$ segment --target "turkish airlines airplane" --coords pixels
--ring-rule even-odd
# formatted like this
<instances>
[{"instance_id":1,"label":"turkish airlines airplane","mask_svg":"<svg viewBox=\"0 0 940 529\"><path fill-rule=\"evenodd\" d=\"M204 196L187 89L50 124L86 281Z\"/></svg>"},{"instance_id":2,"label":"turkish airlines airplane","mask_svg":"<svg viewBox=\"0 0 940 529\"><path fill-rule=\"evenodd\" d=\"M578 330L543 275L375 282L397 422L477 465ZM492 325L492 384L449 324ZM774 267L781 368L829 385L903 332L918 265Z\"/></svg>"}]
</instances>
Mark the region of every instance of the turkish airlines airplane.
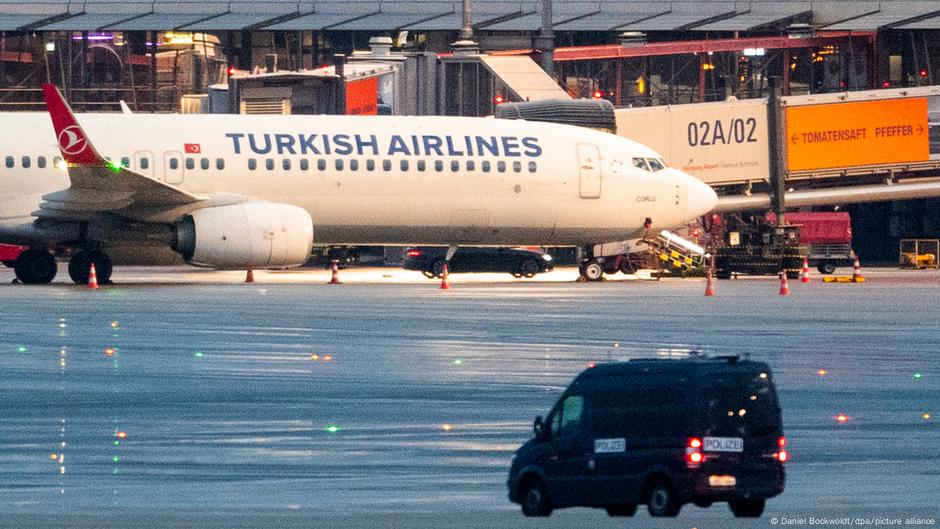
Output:
<instances>
[{"instance_id":1,"label":"turkish airlines airplane","mask_svg":"<svg viewBox=\"0 0 940 529\"><path fill-rule=\"evenodd\" d=\"M718 198L710 187L691 176L669 167L658 153L636 142L593 130L550 123L458 117L296 116L85 114L78 121L55 85L43 86L48 113L18 113L4 119L5 132L0 140L0 243L30 245L16 261L15 273L23 283L48 283L56 276L56 262L46 247L72 247L69 275L77 283L88 282L89 264L94 261L99 280L107 281L111 274L110 247L173 248L189 264L219 268L283 268L305 263L313 245L590 245L641 237L648 223L664 228L685 224L712 210Z\"/></svg>"}]
</instances>

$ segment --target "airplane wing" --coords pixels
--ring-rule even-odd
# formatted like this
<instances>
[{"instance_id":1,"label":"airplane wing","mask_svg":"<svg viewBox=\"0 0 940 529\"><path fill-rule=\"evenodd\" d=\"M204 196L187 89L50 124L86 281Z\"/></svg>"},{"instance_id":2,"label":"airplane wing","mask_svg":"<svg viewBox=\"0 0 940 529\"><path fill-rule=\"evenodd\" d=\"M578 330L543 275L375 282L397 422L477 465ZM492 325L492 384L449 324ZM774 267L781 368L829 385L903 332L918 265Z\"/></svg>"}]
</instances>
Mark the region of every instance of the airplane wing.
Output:
<instances>
[{"instance_id":1,"label":"airplane wing","mask_svg":"<svg viewBox=\"0 0 940 529\"><path fill-rule=\"evenodd\" d=\"M174 208L202 201L202 198L156 180L105 158L99 154L78 122L59 90L53 84L44 84L42 88L44 97L54 128L62 156L66 164L71 185L68 189L45 195L38 211L34 212L34 216L59 220L87 220L101 213L110 213L129 218L138 218L152 212Z\"/></svg>"}]
</instances>

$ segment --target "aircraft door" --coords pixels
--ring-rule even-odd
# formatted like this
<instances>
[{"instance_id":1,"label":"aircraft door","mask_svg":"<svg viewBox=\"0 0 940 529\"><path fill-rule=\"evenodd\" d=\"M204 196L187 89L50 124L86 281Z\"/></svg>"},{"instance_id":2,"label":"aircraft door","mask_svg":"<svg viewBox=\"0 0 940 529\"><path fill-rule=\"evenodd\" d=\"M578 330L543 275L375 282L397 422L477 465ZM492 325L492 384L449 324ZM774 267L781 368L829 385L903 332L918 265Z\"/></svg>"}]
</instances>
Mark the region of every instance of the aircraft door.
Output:
<instances>
[{"instance_id":1,"label":"aircraft door","mask_svg":"<svg viewBox=\"0 0 940 529\"><path fill-rule=\"evenodd\" d=\"M164 167L165 183L173 185L178 185L183 183L183 166L182 168L183 158L182 154L178 151L165 151Z\"/></svg>"},{"instance_id":2,"label":"aircraft door","mask_svg":"<svg viewBox=\"0 0 940 529\"><path fill-rule=\"evenodd\" d=\"M146 176L153 177L154 175L154 167L155 160L152 152L148 151L136 151L134 155L134 166L137 171Z\"/></svg>"},{"instance_id":3,"label":"aircraft door","mask_svg":"<svg viewBox=\"0 0 940 529\"><path fill-rule=\"evenodd\" d=\"M601 191L601 164L599 150L597 146L592 144L577 144L580 178L580 197L587 199L595 199L600 197Z\"/></svg>"}]
</instances>

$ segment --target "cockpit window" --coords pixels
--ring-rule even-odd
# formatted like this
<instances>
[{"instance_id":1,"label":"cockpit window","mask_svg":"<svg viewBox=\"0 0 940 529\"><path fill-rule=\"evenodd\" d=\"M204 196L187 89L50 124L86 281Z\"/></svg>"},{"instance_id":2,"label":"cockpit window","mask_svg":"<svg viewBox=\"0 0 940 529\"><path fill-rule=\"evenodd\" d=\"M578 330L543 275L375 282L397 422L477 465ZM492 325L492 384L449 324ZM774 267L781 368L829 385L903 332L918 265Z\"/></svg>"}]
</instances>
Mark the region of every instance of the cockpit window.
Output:
<instances>
[{"instance_id":1,"label":"cockpit window","mask_svg":"<svg viewBox=\"0 0 940 529\"><path fill-rule=\"evenodd\" d=\"M634 167L638 168L649 171L649 168L645 159L643 158L633 158L633 163Z\"/></svg>"},{"instance_id":2,"label":"cockpit window","mask_svg":"<svg viewBox=\"0 0 940 529\"><path fill-rule=\"evenodd\" d=\"M651 158L647 160L649 165L650 169L654 172L664 169L664 164L660 160Z\"/></svg>"}]
</instances>

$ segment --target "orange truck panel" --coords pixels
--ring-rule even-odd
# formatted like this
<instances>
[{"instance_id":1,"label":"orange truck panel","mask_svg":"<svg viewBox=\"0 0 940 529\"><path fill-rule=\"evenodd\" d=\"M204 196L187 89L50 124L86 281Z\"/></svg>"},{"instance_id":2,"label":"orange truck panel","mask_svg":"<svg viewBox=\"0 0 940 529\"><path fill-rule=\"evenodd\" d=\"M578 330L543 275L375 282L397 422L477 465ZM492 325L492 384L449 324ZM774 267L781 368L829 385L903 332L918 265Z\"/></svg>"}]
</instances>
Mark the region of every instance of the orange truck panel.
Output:
<instances>
[{"instance_id":1,"label":"orange truck panel","mask_svg":"<svg viewBox=\"0 0 940 529\"><path fill-rule=\"evenodd\" d=\"M786 134L788 171L796 171L924 161L929 160L929 146L926 97L862 102L786 107Z\"/></svg>"}]
</instances>

